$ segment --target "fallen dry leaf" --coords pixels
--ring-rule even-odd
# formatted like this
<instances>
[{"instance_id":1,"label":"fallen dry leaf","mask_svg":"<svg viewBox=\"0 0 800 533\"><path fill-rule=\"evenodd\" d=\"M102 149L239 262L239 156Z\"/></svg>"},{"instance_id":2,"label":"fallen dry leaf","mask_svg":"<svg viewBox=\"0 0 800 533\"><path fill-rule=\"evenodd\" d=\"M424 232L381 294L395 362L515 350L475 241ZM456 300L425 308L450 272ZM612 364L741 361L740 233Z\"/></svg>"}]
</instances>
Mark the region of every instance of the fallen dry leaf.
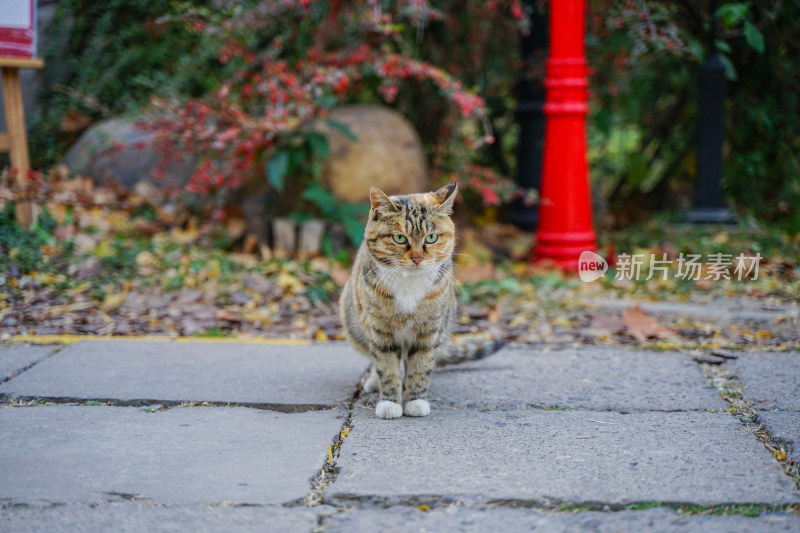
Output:
<instances>
[{"instance_id":1,"label":"fallen dry leaf","mask_svg":"<svg viewBox=\"0 0 800 533\"><path fill-rule=\"evenodd\" d=\"M123 293L110 293L105 295L101 307L105 312L113 311L119 308L123 303L127 295Z\"/></svg>"},{"instance_id":2,"label":"fallen dry leaf","mask_svg":"<svg viewBox=\"0 0 800 533\"><path fill-rule=\"evenodd\" d=\"M490 323L496 324L500 321L501 315L501 310L499 306L495 304L491 305L491 306L487 317Z\"/></svg>"},{"instance_id":3,"label":"fallen dry leaf","mask_svg":"<svg viewBox=\"0 0 800 533\"><path fill-rule=\"evenodd\" d=\"M251 234L247 234L244 240L243 249L244 253L249 254L254 254L258 248L259 244L259 240L255 235Z\"/></svg>"},{"instance_id":4,"label":"fallen dry leaf","mask_svg":"<svg viewBox=\"0 0 800 533\"><path fill-rule=\"evenodd\" d=\"M458 267L455 272L456 278L460 283L475 283L493 278L495 273L495 268L493 264L489 263L483 264L473 264L471 265Z\"/></svg>"},{"instance_id":5,"label":"fallen dry leaf","mask_svg":"<svg viewBox=\"0 0 800 533\"><path fill-rule=\"evenodd\" d=\"M246 229L246 223L244 219L239 217L231 217L226 220L225 225L226 230L229 236L233 239L238 239L245 233ZM254 246L253 250L250 250L246 253L251 253L255 248Z\"/></svg>"},{"instance_id":6,"label":"fallen dry leaf","mask_svg":"<svg viewBox=\"0 0 800 533\"><path fill-rule=\"evenodd\" d=\"M233 312L223 309L218 309L215 313L214 317L218 320L223 320L229 322L241 322L242 318L237 314Z\"/></svg>"},{"instance_id":7,"label":"fallen dry leaf","mask_svg":"<svg viewBox=\"0 0 800 533\"><path fill-rule=\"evenodd\" d=\"M776 450L774 453L774 457L779 461L785 461L787 456L787 454L783 447L781 445L780 449Z\"/></svg>"},{"instance_id":8,"label":"fallen dry leaf","mask_svg":"<svg viewBox=\"0 0 800 533\"><path fill-rule=\"evenodd\" d=\"M336 285L341 288L345 285L350 276L350 270L345 268L337 262L333 264L332 268L330 270L330 275Z\"/></svg>"},{"instance_id":9,"label":"fallen dry leaf","mask_svg":"<svg viewBox=\"0 0 800 533\"><path fill-rule=\"evenodd\" d=\"M230 253L228 256L230 260L239 265L245 268L250 269L254 268L258 265L259 259L254 255L246 253Z\"/></svg>"},{"instance_id":10,"label":"fallen dry leaf","mask_svg":"<svg viewBox=\"0 0 800 533\"><path fill-rule=\"evenodd\" d=\"M647 314L638 306L626 308L622 314L622 319L626 327L626 332L632 337L638 341L642 342L650 338L663 338L673 336L676 332L674 329L661 325L656 317Z\"/></svg>"},{"instance_id":11,"label":"fallen dry leaf","mask_svg":"<svg viewBox=\"0 0 800 533\"><path fill-rule=\"evenodd\" d=\"M61 132L72 133L85 129L93 122L92 118L74 109L70 109L63 118L60 125Z\"/></svg>"},{"instance_id":12,"label":"fallen dry leaf","mask_svg":"<svg viewBox=\"0 0 800 533\"><path fill-rule=\"evenodd\" d=\"M626 324L625 323L620 315L616 313L610 314L601 314L593 316L590 328L605 331L611 334L615 334L624 330Z\"/></svg>"},{"instance_id":13,"label":"fallen dry leaf","mask_svg":"<svg viewBox=\"0 0 800 533\"><path fill-rule=\"evenodd\" d=\"M298 294L304 291L305 286L301 280L287 271L283 270L278 275L276 279L277 284L286 291L292 294Z\"/></svg>"},{"instance_id":14,"label":"fallen dry leaf","mask_svg":"<svg viewBox=\"0 0 800 533\"><path fill-rule=\"evenodd\" d=\"M154 265L156 261L156 259L153 253L145 250L138 253L135 258L136 262L139 267L150 267Z\"/></svg>"}]
</instances>

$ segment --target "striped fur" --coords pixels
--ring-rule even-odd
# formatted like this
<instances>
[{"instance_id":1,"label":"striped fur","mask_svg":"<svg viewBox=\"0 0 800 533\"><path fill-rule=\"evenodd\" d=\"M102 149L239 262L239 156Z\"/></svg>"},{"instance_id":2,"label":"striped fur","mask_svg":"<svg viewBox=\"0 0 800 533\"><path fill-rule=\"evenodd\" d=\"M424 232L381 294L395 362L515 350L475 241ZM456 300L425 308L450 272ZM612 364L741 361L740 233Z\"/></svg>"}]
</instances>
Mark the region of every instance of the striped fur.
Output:
<instances>
[{"instance_id":1,"label":"striped fur","mask_svg":"<svg viewBox=\"0 0 800 533\"><path fill-rule=\"evenodd\" d=\"M450 217L458 183L453 182L435 192L390 197L373 186L370 196L372 207L365 230L365 238L356 256L351 275L340 298L340 314L347 338L355 348L373 360L373 374L364 389L374 388L376 381L381 396L375 412L379 417L424 416L430 412L425 398L430 374L435 365L449 364L483 357L498 349L499 345L447 346L456 316L457 304L452 257L455 245L455 227ZM406 375L401 379L401 361Z\"/></svg>"},{"instance_id":2,"label":"striped fur","mask_svg":"<svg viewBox=\"0 0 800 533\"><path fill-rule=\"evenodd\" d=\"M486 340L482 341L471 341L466 343L454 344L449 344L437 354L436 365L440 367L457 364L484 358L494 353L505 346L505 342L501 340Z\"/></svg>"}]
</instances>

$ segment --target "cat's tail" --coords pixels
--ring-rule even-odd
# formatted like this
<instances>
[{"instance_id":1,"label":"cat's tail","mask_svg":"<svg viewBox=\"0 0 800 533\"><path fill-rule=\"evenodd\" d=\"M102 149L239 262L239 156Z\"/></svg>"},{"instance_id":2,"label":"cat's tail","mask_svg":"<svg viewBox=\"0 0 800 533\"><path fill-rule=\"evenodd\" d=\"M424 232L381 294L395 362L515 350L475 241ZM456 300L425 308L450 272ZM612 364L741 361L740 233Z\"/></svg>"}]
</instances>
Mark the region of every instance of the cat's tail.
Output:
<instances>
[{"instance_id":1,"label":"cat's tail","mask_svg":"<svg viewBox=\"0 0 800 533\"><path fill-rule=\"evenodd\" d=\"M436 356L436 366L447 366L485 358L498 351L506 345L505 341L501 340L473 340L462 343L454 344L449 344L440 350Z\"/></svg>"}]
</instances>

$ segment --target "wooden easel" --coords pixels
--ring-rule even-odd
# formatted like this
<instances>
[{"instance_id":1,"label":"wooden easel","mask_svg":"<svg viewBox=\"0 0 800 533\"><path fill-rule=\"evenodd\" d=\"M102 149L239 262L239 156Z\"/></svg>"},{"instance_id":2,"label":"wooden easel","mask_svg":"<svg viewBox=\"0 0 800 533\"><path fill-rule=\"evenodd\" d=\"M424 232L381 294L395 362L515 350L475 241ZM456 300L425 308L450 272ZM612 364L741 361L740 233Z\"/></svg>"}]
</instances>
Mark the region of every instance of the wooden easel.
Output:
<instances>
[{"instance_id":1,"label":"wooden easel","mask_svg":"<svg viewBox=\"0 0 800 533\"><path fill-rule=\"evenodd\" d=\"M0 57L0 68L2 72L2 87L7 126L7 133L0 133L0 151L9 152L12 169L16 170L15 181L18 188L24 191L28 185L28 177L30 166L25 124L22 94L19 71L20 68L40 68L44 67L44 60L37 58L29 59L5 57ZM31 202L18 202L16 206L16 214L18 222L27 228L37 220L37 207Z\"/></svg>"}]
</instances>

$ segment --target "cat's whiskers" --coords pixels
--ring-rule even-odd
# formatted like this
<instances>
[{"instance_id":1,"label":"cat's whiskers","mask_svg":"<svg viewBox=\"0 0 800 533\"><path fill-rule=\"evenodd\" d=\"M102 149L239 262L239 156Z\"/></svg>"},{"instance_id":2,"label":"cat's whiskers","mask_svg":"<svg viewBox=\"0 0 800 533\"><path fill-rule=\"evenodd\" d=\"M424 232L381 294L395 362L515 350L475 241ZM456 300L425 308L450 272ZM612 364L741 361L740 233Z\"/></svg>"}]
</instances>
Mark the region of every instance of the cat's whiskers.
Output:
<instances>
[{"instance_id":1,"label":"cat's whiskers","mask_svg":"<svg viewBox=\"0 0 800 533\"><path fill-rule=\"evenodd\" d=\"M398 265L394 265L390 267L382 267L376 263L375 265L377 277L376 277L378 285L385 291L390 291L391 287L394 283L396 281L397 275L403 267Z\"/></svg>"},{"instance_id":2,"label":"cat's whiskers","mask_svg":"<svg viewBox=\"0 0 800 533\"><path fill-rule=\"evenodd\" d=\"M442 270L436 276L443 274L450 279L453 283L455 287L457 292L462 295L466 294L465 290L462 283L455 277L455 273L452 267L454 266L452 261L443 261L440 268Z\"/></svg>"}]
</instances>

